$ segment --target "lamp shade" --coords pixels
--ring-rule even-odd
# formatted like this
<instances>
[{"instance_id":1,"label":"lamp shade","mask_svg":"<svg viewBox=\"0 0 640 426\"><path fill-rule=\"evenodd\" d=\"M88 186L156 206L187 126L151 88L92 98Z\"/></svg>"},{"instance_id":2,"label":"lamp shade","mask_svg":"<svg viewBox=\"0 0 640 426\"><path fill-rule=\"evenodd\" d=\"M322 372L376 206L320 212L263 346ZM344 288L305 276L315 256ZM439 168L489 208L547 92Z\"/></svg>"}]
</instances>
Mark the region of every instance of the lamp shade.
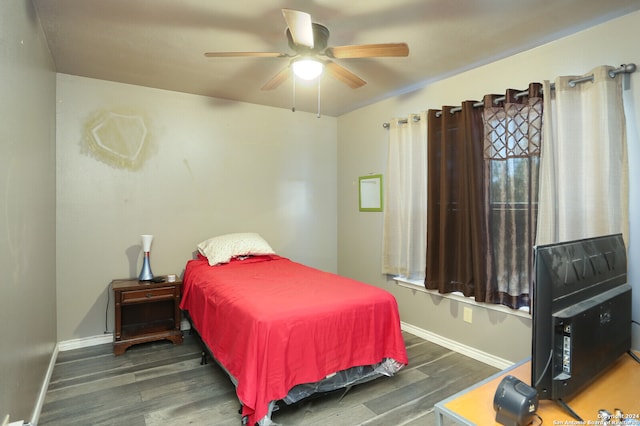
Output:
<instances>
[{"instance_id":1,"label":"lamp shade","mask_svg":"<svg viewBox=\"0 0 640 426\"><path fill-rule=\"evenodd\" d=\"M142 245L144 253L145 252L150 252L151 242L152 244L153 239L153 235L141 235Z\"/></svg>"},{"instance_id":2,"label":"lamp shade","mask_svg":"<svg viewBox=\"0 0 640 426\"><path fill-rule=\"evenodd\" d=\"M317 60L308 58L304 58L295 61L291 64L294 74L298 77L305 80L311 80L317 78L322 72L324 67L323 63Z\"/></svg>"}]
</instances>

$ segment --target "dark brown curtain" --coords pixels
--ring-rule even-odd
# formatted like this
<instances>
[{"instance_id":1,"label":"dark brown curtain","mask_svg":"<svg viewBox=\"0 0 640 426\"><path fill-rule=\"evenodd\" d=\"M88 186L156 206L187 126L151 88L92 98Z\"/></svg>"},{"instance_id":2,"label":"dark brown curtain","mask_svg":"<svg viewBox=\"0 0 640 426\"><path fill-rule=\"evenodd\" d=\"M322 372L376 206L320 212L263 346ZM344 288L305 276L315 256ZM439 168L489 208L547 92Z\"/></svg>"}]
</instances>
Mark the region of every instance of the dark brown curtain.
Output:
<instances>
[{"instance_id":1,"label":"dark brown curtain","mask_svg":"<svg viewBox=\"0 0 640 426\"><path fill-rule=\"evenodd\" d=\"M539 157L542 138L542 104L541 83L531 83L527 91L507 90L503 101L497 102L498 95L485 95L483 109L484 139L485 210L487 214L486 235L486 264L487 302L503 304L515 309L530 305L529 295L533 266L533 249L535 240L538 198Z\"/></svg>"},{"instance_id":2,"label":"dark brown curtain","mask_svg":"<svg viewBox=\"0 0 640 426\"><path fill-rule=\"evenodd\" d=\"M444 107L441 111L433 110L428 111L428 181L426 266L425 287L442 293L459 292L480 302L504 304L516 309L529 304L529 284L531 279L537 212L538 174L542 119L541 84L531 83L528 93L509 89L501 102L496 102L501 95L485 95L483 107L474 107L475 102L465 101L460 110L452 113L452 107Z\"/></svg>"},{"instance_id":3,"label":"dark brown curtain","mask_svg":"<svg viewBox=\"0 0 640 426\"><path fill-rule=\"evenodd\" d=\"M473 101L463 102L461 111L451 113L452 107L444 107L442 111L430 110L428 114L428 185L426 270L425 287L444 293L458 291L479 301L485 301L483 280L486 274L483 248L487 245L482 241L486 233L483 229L485 216L483 198L484 183L483 174L483 135L482 108L473 108Z\"/></svg>"}]
</instances>

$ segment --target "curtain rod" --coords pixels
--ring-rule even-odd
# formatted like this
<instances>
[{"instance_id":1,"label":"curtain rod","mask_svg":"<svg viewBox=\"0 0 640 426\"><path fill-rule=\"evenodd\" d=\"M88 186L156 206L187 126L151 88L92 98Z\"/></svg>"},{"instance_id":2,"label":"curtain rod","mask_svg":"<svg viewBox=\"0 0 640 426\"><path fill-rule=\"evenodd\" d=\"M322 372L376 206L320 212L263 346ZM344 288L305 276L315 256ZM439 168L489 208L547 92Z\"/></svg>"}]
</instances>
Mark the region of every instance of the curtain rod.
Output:
<instances>
[{"instance_id":1,"label":"curtain rod","mask_svg":"<svg viewBox=\"0 0 640 426\"><path fill-rule=\"evenodd\" d=\"M610 70L608 74L610 78L615 78L617 74L624 73L630 74L636 71L636 65L633 63L629 64L623 64L618 68ZM589 81L593 81L594 75L592 74L587 76L573 80L568 83L570 87L575 87L577 84ZM528 95L528 91L522 91L515 94L515 98L519 98ZM505 96L502 96L494 99L494 103L497 104L505 100ZM454 113L462 110L462 107L455 107L450 110L450 113ZM480 107L484 105L484 102L480 101L473 104L474 107ZM390 128L390 123L386 122L381 126L386 129ZM416 115L413 117L413 121L416 122L420 121L420 117ZM403 119L398 122L404 124L408 123L408 119ZM550 88L555 90L555 84L551 82ZM437 112L436 116L440 116L442 112Z\"/></svg>"}]
</instances>

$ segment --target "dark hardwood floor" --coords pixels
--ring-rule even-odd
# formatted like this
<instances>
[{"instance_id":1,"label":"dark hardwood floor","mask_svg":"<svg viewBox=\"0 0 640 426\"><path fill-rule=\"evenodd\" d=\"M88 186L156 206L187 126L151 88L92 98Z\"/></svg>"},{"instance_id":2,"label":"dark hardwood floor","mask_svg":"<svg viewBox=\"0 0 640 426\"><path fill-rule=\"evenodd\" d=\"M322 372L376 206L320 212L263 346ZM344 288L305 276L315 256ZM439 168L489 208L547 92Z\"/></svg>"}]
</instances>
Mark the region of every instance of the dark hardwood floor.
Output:
<instances>
[{"instance_id":1,"label":"dark hardwood floor","mask_svg":"<svg viewBox=\"0 0 640 426\"><path fill-rule=\"evenodd\" d=\"M131 347L124 355L114 357L111 344L59 352L38 425L187 425L241 425L239 406L232 383L222 369L211 360L205 365L200 365L201 348L197 338L185 332L184 344L175 346L169 342L155 342ZM383 377L354 387L345 395L334 393L286 407L274 413L272 417L273 422L287 426L300 425L345 425L415 426L436 425L433 409L435 403L495 373L497 369L416 337L408 333L404 334L410 364L392 378Z\"/></svg>"}]
</instances>

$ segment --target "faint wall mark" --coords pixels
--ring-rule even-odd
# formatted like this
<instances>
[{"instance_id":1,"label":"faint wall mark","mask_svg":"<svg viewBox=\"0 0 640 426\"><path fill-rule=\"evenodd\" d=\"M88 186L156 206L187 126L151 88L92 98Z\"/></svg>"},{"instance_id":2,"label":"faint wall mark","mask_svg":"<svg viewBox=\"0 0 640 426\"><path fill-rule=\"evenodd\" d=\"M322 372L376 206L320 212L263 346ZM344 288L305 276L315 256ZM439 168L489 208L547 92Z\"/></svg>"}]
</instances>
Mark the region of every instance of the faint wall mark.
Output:
<instances>
[{"instance_id":1,"label":"faint wall mark","mask_svg":"<svg viewBox=\"0 0 640 426\"><path fill-rule=\"evenodd\" d=\"M22 174L26 168L21 166L19 158L16 154L12 154L7 167L3 170L6 179L1 179L6 181L3 195L4 207L2 214L4 221L5 232L2 239L6 241L6 246L10 255L8 263L11 267L11 271L2 271L10 279L9 283L13 284L20 283L26 270L28 270L30 258L27 254L32 253L31 241L33 241L33 227L29 226L25 214L29 209L29 202L24 198L28 195L22 193L20 183L26 177ZM16 152L12 147L8 153Z\"/></svg>"},{"instance_id":2,"label":"faint wall mark","mask_svg":"<svg viewBox=\"0 0 640 426\"><path fill-rule=\"evenodd\" d=\"M84 139L86 143L87 152L99 160L114 167L138 170L151 153L151 140L147 123L141 115L137 114L102 110L93 115L86 123L84 130Z\"/></svg>"}]
</instances>

